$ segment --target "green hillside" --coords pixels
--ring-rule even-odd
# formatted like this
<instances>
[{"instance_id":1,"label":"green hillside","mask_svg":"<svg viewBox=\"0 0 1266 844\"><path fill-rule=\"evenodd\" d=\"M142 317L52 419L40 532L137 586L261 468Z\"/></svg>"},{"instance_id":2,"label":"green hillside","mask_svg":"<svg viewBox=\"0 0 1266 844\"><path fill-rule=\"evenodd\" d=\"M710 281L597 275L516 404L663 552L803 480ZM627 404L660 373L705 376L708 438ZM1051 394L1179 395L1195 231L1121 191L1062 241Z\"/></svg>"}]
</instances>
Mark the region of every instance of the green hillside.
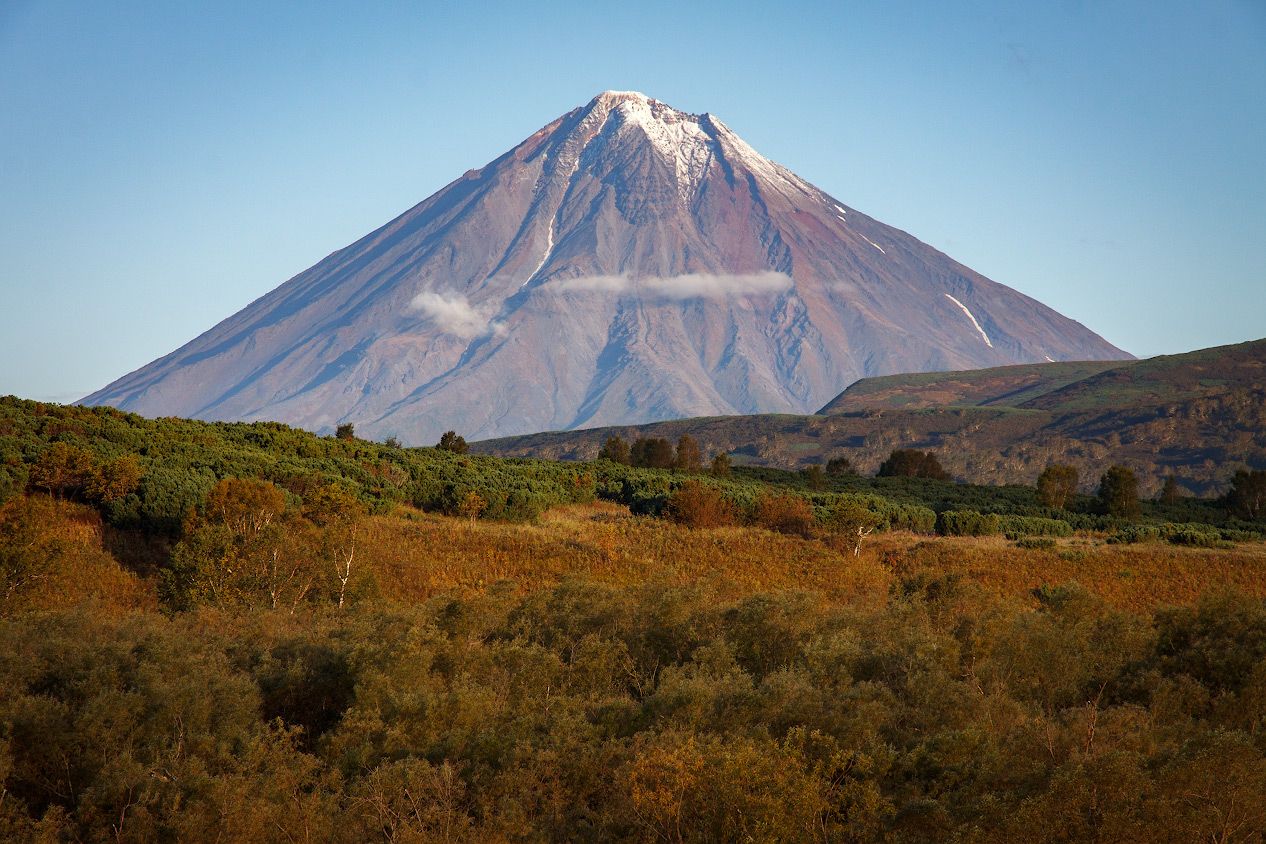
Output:
<instances>
[{"instance_id":1,"label":"green hillside","mask_svg":"<svg viewBox=\"0 0 1266 844\"><path fill-rule=\"evenodd\" d=\"M1266 339L1244 343L1218 347L1177 355L1164 355L1119 366L1086 377L1027 400L1022 407L1052 410L1080 410L1113 407L1166 407L1177 402L1243 394L1266 388Z\"/></svg>"}]
</instances>

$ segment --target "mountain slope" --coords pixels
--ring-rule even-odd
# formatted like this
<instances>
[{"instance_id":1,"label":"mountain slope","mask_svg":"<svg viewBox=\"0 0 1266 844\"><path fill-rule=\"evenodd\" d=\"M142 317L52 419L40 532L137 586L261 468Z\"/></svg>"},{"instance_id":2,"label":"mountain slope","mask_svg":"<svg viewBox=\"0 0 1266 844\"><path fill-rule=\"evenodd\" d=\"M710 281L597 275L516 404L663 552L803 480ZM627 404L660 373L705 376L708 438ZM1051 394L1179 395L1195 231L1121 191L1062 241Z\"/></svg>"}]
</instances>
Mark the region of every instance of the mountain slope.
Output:
<instances>
[{"instance_id":1,"label":"mountain slope","mask_svg":"<svg viewBox=\"0 0 1266 844\"><path fill-rule=\"evenodd\" d=\"M1065 410L1152 405L1190 398L1205 398L1239 388L1253 389L1266 385L1266 339L1135 361L1119 362L1094 361L1025 365L953 372L912 373L864 379L853 384L818 412L826 414L873 408L909 409L939 407L1015 407L1027 409Z\"/></svg>"},{"instance_id":2,"label":"mountain slope","mask_svg":"<svg viewBox=\"0 0 1266 844\"><path fill-rule=\"evenodd\" d=\"M608 435L676 438L688 432L707 455L727 450L741 463L791 468L823 463L830 457L846 456L861 473L873 473L894 448L933 449L956 478L975 483L1031 483L1049 462L1071 463L1080 470L1083 490L1093 491L1101 473L1114 463L1128 464L1138 472L1145 495L1154 494L1171 472L1185 490L1200 494L1221 494L1236 467L1266 468L1266 339L1117 365L1100 373L1103 364L1054 364L869 379L852 386L816 416L763 415L703 418L506 438L472 444L472 451L489 454L592 460ZM1068 383L1079 369L1084 376Z\"/></svg>"},{"instance_id":3,"label":"mountain slope","mask_svg":"<svg viewBox=\"0 0 1266 844\"><path fill-rule=\"evenodd\" d=\"M820 414L840 413L872 408L913 409L937 407L1014 407L1103 371L1125 365L1115 361L1030 364L951 372L910 373L862 379L854 383L820 410Z\"/></svg>"},{"instance_id":4,"label":"mountain slope","mask_svg":"<svg viewBox=\"0 0 1266 844\"><path fill-rule=\"evenodd\" d=\"M469 438L684 416L772 411L811 412L858 378L902 371L971 368L1048 360L1119 359L1127 356L1077 323L968 269L910 236L857 212L757 153L714 116L685 114L637 93L607 92L550 124L480 170L470 172L387 225L300 274L186 345L84 399L140 413L231 420L272 419L320 431L351 421L364 436L397 435L407 443L426 444L453 427Z\"/></svg>"}]
</instances>

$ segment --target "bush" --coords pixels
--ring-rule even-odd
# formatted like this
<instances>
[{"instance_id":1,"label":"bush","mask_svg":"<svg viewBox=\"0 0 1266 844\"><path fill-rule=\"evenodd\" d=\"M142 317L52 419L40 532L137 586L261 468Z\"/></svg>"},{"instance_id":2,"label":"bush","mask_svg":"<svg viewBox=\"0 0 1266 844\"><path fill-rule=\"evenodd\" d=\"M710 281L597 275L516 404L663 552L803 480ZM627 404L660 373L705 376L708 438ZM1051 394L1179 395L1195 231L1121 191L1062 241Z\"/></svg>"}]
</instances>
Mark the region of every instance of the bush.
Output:
<instances>
[{"instance_id":1,"label":"bush","mask_svg":"<svg viewBox=\"0 0 1266 844\"><path fill-rule=\"evenodd\" d=\"M982 536L1000 533L1000 518L996 513L985 514L972 510L964 510L958 511L946 510L939 515L936 526L937 533L944 536Z\"/></svg>"},{"instance_id":2,"label":"bush","mask_svg":"<svg viewBox=\"0 0 1266 844\"><path fill-rule=\"evenodd\" d=\"M812 507L806 499L791 493L780 494L764 494L756 500L752 514L752 522L757 525L779 533L800 535L807 538L813 533L814 515Z\"/></svg>"},{"instance_id":3,"label":"bush","mask_svg":"<svg viewBox=\"0 0 1266 844\"><path fill-rule=\"evenodd\" d=\"M889 528L908 530L915 533L928 534L934 534L937 520L937 514L929 508L917 505L910 505L892 504L885 512L889 520Z\"/></svg>"},{"instance_id":4,"label":"bush","mask_svg":"<svg viewBox=\"0 0 1266 844\"><path fill-rule=\"evenodd\" d=\"M1055 548L1057 543L1054 539L1047 537L1022 537L1016 542L1017 547L1034 550L1049 550Z\"/></svg>"},{"instance_id":5,"label":"bush","mask_svg":"<svg viewBox=\"0 0 1266 844\"><path fill-rule=\"evenodd\" d=\"M1105 540L1109 544L1132 544L1160 539L1160 529L1154 526L1138 525L1131 525L1122 528L1111 535Z\"/></svg>"},{"instance_id":6,"label":"bush","mask_svg":"<svg viewBox=\"0 0 1266 844\"><path fill-rule=\"evenodd\" d=\"M1006 515L999 517L999 528L1003 533L1024 536L1066 537L1072 535L1073 530L1070 524L1065 520L1028 516Z\"/></svg>"},{"instance_id":7,"label":"bush","mask_svg":"<svg viewBox=\"0 0 1266 844\"><path fill-rule=\"evenodd\" d=\"M665 508L665 515L673 522L692 528L711 528L732 525L737 521L735 508L724 496L719 489L692 480L685 483L668 498Z\"/></svg>"},{"instance_id":8,"label":"bush","mask_svg":"<svg viewBox=\"0 0 1266 844\"><path fill-rule=\"evenodd\" d=\"M1171 544L1197 547L1227 549L1234 547L1234 543L1225 540L1219 531L1210 529L1202 525L1180 524L1164 525L1159 531L1159 535Z\"/></svg>"}]
</instances>

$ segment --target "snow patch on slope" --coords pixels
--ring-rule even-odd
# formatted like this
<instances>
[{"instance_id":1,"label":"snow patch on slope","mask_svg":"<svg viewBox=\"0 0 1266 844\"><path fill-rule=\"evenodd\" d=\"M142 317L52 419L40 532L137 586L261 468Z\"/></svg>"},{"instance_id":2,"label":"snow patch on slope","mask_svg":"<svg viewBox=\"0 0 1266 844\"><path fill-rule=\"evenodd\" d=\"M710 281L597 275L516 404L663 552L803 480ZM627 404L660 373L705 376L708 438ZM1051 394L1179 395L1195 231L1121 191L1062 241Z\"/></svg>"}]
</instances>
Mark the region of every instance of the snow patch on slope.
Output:
<instances>
[{"instance_id":1,"label":"snow patch on slope","mask_svg":"<svg viewBox=\"0 0 1266 844\"><path fill-rule=\"evenodd\" d=\"M754 174L763 178L772 185L783 185L796 188L802 193L811 197L820 198L821 194L790 171L764 157L748 144L719 119L709 113L708 118L717 131L718 137L738 161Z\"/></svg>"},{"instance_id":2,"label":"snow patch on slope","mask_svg":"<svg viewBox=\"0 0 1266 844\"><path fill-rule=\"evenodd\" d=\"M613 117L617 137L624 132L635 129L639 130L647 137L655 151L674 167L679 195L685 202L689 200L704 177L714 156L712 140L700 125L698 117L678 111L658 101L633 92L606 92L597 99L611 106L608 117Z\"/></svg>"},{"instance_id":3,"label":"snow patch on slope","mask_svg":"<svg viewBox=\"0 0 1266 844\"><path fill-rule=\"evenodd\" d=\"M991 341L970 310L962 303L950 294L943 294L960 308L972 323L988 347L993 348Z\"/></svg>"},{"instance_id":4,"label":"snow patch on slope","mask_svg":"<svg viewBox=\"0 0 1266 844\"><path fill-rule=\"evenodd\" d=\"M607 91L594 99L590 115L600 114L604 122L611 120L617 136L631 129L641 130L662 158L674 167L679 195L688 203L702 182L715 158L721 151L770 185L789 195L798 193L824 203L830 203L826 196L792 172L761 155L714 115L708 114L700 116L678 111L659 101L636 92Z\"/></svg>"},{"instance_id":5,"label":"snow patch on slope","mask_svg":"<svg viewBox=\"0 0 1266 844\"><path fill-rule=\"evenodd\" d=\"M868 243L881 252L881 254L887 255L886 254L886 252L880 247L872 241L865 237L865 235L860 235L860 232L859 235L860 236ZM961 305L960 303L960 307L962 307ZM966 310L965 307L964 310Z\"/></svg>"},{"instance_id":6,"label":"snow patch on slope","mask_svg":"<svg viewBox=\"0 0 1266 844\"><path fill-rule=\"evenodd\" d=\"M551 215L547 229L547 243L545 252L538 265L522 284L520 285L520 289L527 286L528 283L533 280L545 265L551 256L554 246L554 216Z\"/></svg>"}]
</instances>

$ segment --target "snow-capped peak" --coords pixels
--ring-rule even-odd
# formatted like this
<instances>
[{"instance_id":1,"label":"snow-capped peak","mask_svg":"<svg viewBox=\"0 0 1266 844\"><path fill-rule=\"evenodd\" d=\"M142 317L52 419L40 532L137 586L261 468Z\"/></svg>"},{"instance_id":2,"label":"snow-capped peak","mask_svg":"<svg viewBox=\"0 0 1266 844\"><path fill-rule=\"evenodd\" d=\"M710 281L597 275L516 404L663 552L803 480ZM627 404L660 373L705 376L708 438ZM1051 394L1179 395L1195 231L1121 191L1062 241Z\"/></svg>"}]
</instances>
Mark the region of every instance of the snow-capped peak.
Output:
<instances>
[{"instance_id":1,"label":"snow-capped peak","mask_svg":"<svg viewBox=\"0 0 1266 844\"><path fill-rule=\"evenodd\" d=\"M652 99L643 94L635 91L619 91L610 90L603 92L593 99L592 103L602 103L609 104L624 101L639 101L648 102Z\"/></svg>"},{"instance_id":2,"label":"snow-capped peak","mask_svg":"<svg viewBox=\"0 0 1266 844\"><path fill-rule=\"evenodd\" d=\"M589 115L584 124L596 119L602 122L590 136L588 128L581 129L588 137L582 142L586 145L594 138L602 137L618 142L630 132L635 132L647 139L660 157L674 167L679 196L688 203L706 174L715 152L715 141L701 124L699 116L676 110L662 102L637 92L606 91L594 98L588 108Z\"/></svg>"}]
</instances>

